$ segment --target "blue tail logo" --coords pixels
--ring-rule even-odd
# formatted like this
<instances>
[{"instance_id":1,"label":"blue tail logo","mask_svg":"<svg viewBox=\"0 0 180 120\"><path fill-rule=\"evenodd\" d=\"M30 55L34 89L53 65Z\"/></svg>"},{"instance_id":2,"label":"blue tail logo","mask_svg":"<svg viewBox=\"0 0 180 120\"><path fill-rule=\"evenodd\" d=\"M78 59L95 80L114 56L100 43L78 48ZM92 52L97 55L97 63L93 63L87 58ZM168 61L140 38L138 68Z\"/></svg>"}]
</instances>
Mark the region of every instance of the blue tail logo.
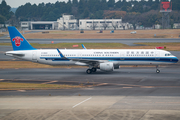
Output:
<instances>
[{"instance_id":1,"label":"blue tail logo","mask_svg":"<svg viewBox=\"0 0 180 120\"><path fill-rule=\"evenodd\" d=\"M21 44L21 40L23 43L23 39L18 36L12 39L14 40L11 41L15 42L15 44L18 48Z\"/></svg>"},{"instance_id":2,"label":"blue tail logo","mask_svg":"<svg viewBox=\"0 0 180 120\"><path fill-rule=\"evenodd\" d=\"M19 50L37 50L31 46L28 42L16 28L12 26L8 27L8 28L11 40L12 46L13 46L13 50L16 50L14 51Z\"/></svg>"}]
</instances>

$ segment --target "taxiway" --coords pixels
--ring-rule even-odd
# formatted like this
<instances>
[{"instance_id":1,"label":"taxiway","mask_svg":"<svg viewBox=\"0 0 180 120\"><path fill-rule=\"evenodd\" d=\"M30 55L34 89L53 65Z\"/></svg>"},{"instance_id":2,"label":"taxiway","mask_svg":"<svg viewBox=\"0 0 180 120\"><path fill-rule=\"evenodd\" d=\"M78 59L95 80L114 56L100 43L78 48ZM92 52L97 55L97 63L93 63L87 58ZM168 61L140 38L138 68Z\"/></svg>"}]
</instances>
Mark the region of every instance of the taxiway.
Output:
<instances>
[{"instance_id":1,"label":"taxiway","mask_svg":"<svg viewBox=\"0 0 180 120\"><path fill-rule=\"evenodd\" d=\"M89 75L84 72L86 69L82 68L62 69L10 69L0 70L0 82L29 83L36 83L40 84L44 83L55 84L69 84L74 85L83 84L84 86L88 85L89 87L74 89L43 90L29 90L7 91L0 91L0 119L33 119L37 120L41 119L52 120L50 119L79 120L98 120L111 119L118 120L120 119L125 120L129 119L138 120L161 120L159 119L168 120L176 120L180 119L180 66L171 66L169 67L162 67L160 74L155 73L155 68L122 68L114 72L106 73L99 71L96 73Z\"/></svg>"}]
</instances>

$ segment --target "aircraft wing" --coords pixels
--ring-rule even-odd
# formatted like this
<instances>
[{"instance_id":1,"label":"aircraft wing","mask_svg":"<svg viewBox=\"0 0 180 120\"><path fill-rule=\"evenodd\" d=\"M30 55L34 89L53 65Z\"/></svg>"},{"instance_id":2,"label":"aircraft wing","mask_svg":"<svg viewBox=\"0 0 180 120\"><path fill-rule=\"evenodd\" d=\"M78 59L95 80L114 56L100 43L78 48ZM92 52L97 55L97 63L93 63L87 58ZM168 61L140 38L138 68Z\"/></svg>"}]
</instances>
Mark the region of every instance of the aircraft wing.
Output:
<instances>
[{"instance_id":1,"label":"aircraft wing","mask_svg":"<svg viewBox=\"0 0 180 120\"><path fill-rule=\"evenodd\" d=\"M99 60L85 59L71 59L72 61L76 61L77 63L75 64L80 65L84 65L97 66L101 63L110 62L107 60Z\"/></svg>"},{"instance_id":2,"label":"aircraft wing","mask_svg":"<svg viewBox=\"0 0 180 120\"><path fill-rule=\"evenodd\" d=\"M94 65L98 65L100 63L107 62L104 60L98 60L84 59L72 59L70 60L82 63L86 63L85 64L93 66Z\"/></svg>"},{"instance_id":3,"label":"aircraft wing","mask_svg":"<svg viewBox=\"0 0 180 120\"><path fill-rule=\"evenodd\" d=\"M107 60L99 60L85 59L71 59L67 58L63 55L61 51L60 52L58 48L57 50L62 59L66 59L78 62L79 63L84 63L84 65L98 65L100 63L107 62Z\"/></svg>"}]
</instances>

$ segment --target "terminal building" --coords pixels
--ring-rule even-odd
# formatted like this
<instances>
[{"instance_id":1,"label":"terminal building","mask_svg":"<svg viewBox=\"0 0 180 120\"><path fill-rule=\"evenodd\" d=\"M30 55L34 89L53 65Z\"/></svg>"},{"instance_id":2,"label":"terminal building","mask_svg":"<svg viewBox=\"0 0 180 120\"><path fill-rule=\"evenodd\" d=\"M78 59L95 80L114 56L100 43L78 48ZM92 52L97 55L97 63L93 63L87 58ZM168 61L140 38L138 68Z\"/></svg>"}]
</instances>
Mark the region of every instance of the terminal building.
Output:
<instances>
[{"instance_id":1,"label":"terminal building","mask_svg":"<svg viewBox=\"0 0 180 120\"><path fill-rule=\"evenodd\" d=\"M56 20L58 21L23 21L21 22L21 26L22 30L71 30L78 29L77 24L77 20L75 19L73 15L64 15L59 19Z\"/></svg>"},{"instance_id":2,"label":"terminal building","mask_svg":"<svg viewBox=\"0 0 180 120\"><path fill-rule=\"evenodd\" d=\"M75 30L79 29L88 30L103 30L110 29L108 30L117 29L130 29L131 27L129 23L122 23L122 19L80 19L78 23L78 20L72 15L63 15L63 16L59 18L61 19L57 19L57 21L23 21L21 22L21 26L22 30ZM78 25L79 23L79 27Z\"/></svg>"}]
</instances>

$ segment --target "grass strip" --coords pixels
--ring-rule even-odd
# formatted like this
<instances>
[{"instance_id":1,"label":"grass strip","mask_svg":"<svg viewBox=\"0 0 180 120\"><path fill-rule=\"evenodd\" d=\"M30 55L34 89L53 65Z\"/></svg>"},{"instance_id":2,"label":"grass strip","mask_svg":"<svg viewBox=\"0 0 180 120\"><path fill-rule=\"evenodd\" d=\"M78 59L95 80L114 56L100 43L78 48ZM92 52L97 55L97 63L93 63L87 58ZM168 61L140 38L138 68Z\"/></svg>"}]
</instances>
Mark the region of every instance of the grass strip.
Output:
<instances>
[{"instance_id":1,"label":"grass strip","mask_svg":"<svg viewBox=\"0 0 180 120\"><path fill-rule=\"evenodd\" d=\"M0 34L0 37L4 35L2 34Z\"/></svg>"},{"instance_id":2,"label":"grass strip","mask_svg":"<svg viewBox=\"0 0 180 120\"><path fill-rule=\"evenodd\" d=\"M21 89L25 90L29 90L42 89L64 89L77 88L81 88L85 86L82 85L68 85L62 84L64 85L58 84L41 84L25 83L16 83L4 82L0 82L0 90L21 90Z\"/></svg>"},{"instance_id":3,"label":"grass strip","mask_svg":"<svg viewBox=\"0 0 180 120\"><path fill-rule=\"evenodd\" d=\"M82 49L82 48L81 44L83 44L87 47L85 48L92 49L118 49L128 47L128 45L123 44L119 43L64 43L48 44L43 44L35 43L31 43L31 45L35 48L53 48L51 49L56 48L63 49L65 48L70 49ZM9 46L13 45L10 43L0 43L0 45ZM73 47L73 45L78 45L78 47L74 48Z\"/></svg>"},{"instance_id":4,"label":"grass strip","mask_svg":"<svg viewBox=\"0 0 180 120\"><path fill-rule=\"evenodd\" d=\"M180 43L133 43L138 45L136 46L129 46L124 44L118 43L65 43L49 44L43 44L35 43L31 43L31 45L35 48L50 48L55 49L53 48L65 49L63 48L71 49L82 49L81 44L84 44L85 45L87 49L154 49L156 47L162 46L166 47L166 50L171 51L180 51ZM11 45L11 43L0 43L0 45L12 46ZM78 47L74 48L73 47L73 45L78 45Z\"/></svg>"},{"instance_id":5,"label":"grass strip","mask_svg":"<svg viewBox=\"0 0 180 120\"><path fill-rule=\"evenodd\" d=\"M138 45L139 49L144 49L142 48L146 49L148 47L152 48L159 47L161 46L167 48L164 50L173 51L180 51L180 46L179 48L180 44L178 41L178 43L174 42L176 43L135 43L133 44L147 45L145 46L139 46Z\"/></svg>"}]
</instances>

